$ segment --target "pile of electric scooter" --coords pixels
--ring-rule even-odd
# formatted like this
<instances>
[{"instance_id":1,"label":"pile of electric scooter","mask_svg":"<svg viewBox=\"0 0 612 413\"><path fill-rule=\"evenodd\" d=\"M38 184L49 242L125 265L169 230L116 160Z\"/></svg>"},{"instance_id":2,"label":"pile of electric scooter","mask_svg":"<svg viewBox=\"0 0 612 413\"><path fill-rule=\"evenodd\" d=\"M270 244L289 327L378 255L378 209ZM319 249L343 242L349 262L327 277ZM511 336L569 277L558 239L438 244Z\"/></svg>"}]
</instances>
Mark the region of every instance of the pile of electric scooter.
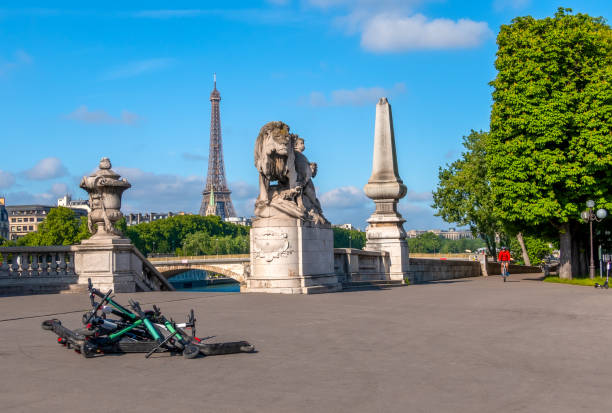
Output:
<instances>
[{"instance_id":1,"label":"pile of electric scooter","mask_svg":"<svg viewBox=\"0 0 612 413\"><path fill-rule=\"evenodd\" d=\"M82 320L84 327L75 330L71 330L63 326L60 320L55 319L47 320L42 323L42 329L51 330L58 336L57 342L80 353L87 358L93 357L107 353L146 353L145 357L149 358L152 354L160 352L169 352L173 354L180 354L189 359L202 355L206 356L255 351L254 347L246 341L214 343L205 343L203 339L196 337L196 320L192 308L185 323L177 323L171 319L167 319L156 305L152 305L152 310L143 311L138 302L128 299L130 310L116 302L110 290L104 294L94 287L89 279L88 287L92 310L83 314ZM186 334L185 329L189 329L191 334Z\"/></svg>"}]
</instances>

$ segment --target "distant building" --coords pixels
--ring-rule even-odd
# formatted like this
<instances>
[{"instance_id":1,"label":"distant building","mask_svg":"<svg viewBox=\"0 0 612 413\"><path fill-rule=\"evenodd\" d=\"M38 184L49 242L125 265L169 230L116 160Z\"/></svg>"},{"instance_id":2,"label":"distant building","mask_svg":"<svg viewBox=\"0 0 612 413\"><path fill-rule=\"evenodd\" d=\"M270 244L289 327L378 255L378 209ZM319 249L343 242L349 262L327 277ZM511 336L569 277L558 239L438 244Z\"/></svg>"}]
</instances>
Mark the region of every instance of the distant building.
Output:
<instances>
[{"instance_id":1,"label":"distant building","mask_svg":"<svg viewBox=\"0 0 612 413\"><path fill-rule=\"evenodd\" d=\"M225 222L227 222L239 225L248 226L252 226L252 220L251 218L243 217L229 217L224 219Z\"/></svg>"},{"instance_id":2,"label":"distant building","mask_svg":"<svg viewBox=\"0 0 612 413\"><path fill-rule=\"evenodd\" d=\"M52 208L52 206L38 205L17 205L15 206L7 206L6 209L9 216L10 231L9 240L15 240L27 234L27 233L37 231L39 225L46 217Z\"/></svg>"},{"instance_id":3,"label":"distant building","mask_svg":"<svg viewBox=\"0 0 612 413\"><path fill-rule=\"evenodd\" d=\"M67 207L67 208L84 210L88 213L91 212L91 208L90 208L88 200L72 200L71 195L67 194L65 196L57 200L57 206Z\"/></svg>"},{"instance_id":4,"label":"distant building","mask_svg":"<svg viewBox=\"0 0 612 413\"><path fill-rule=\"evenodd\" d=\"M38 230L38 225L45 220L50 211L54 208L53 206L37 205L16 205L12 206L5 206L9 216L9 239L13 241L30 233ZM87 211L82 209L74 209L76 217L87 216Z\"/></svg>"},{"instance_id":5,"label":"distant building","mask_svg":"<svg viewBox=\"0 0 612 413\"><path fill-rule=\"evenodd\" d=\"M349 223L344 223L346 224L334 225L332 226L334 227L349 230L360 230L354 226L353 225Z\"/></svg>"},{"instance_id":6,"label":"distant building","mask_svg":"<svg viewBox=\"0 0 612 413\"><path fill-rule=\"evenodd\" d=\"M448 229L450 230L445 231L436 229L426 230L411 230L407 231L407 238L415 238L421 235L429 232L434 234L445 238L451 240L468 239L472 239L474 238L470 230L462 230L458 231L453 228Z\"/></svg>"},{"instance_id":7,"label":"distant building","mask_svg":"<svg viewBox=\"0 0 612 413\"><path fill-rule=\"evenodd\" d=\"M8 212L5 206L5 198L0 196L0 238L8 240L9 238L9 223Z\"/></svg>"}]
</instances>

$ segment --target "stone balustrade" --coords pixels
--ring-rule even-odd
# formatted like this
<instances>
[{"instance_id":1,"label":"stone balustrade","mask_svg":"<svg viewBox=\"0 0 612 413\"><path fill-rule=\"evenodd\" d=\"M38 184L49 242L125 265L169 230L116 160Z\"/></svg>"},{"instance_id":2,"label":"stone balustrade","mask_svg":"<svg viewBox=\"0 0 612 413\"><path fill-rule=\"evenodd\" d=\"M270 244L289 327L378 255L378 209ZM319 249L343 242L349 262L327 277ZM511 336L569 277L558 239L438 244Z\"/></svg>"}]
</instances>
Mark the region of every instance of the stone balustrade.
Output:
<instances>
[{"instance_id":1,"label":"stone balustrade","mask_svg":"<svg viewBox=\"0 0 612 413\"><path fill-rule=\"evenodd\" d=\"M350 248L334 248L334 269L339 281L345 284L355 281L370 281L383 280L387 279L389 263L389 255L387 252L375 251L368 251Z\"/></svg>"},{"instance_id":2,"label":"stone balustrade","mask_svg":"<svg viewBox=\"0 0 612 413\"><path fill-rule=\"evenodd\" d=\"M77 282L78 276L75 270L75 246L45 246L41 247L6 247L0 248L0 295L14 295L59 292L65 290L71 290Z\"/></svg>"},{"instance_id":3,"label":"stone balustrade","mask_svg":"<svg viewBox=\"0 0 612 413\"><path fill-rule=\"evenodd\" d=\"M113 274L100 273L95 266L102 265L106 270L113 269L127 282L127 291L156 291L173 289L164 276L132 245L128 243L120 248L113 246L110 251L117 251L113 257L107 253L97 260L88 259L92 248L83 245L27 247L0 247L0 296L66 292L80 292L86 290L88 278L92 278L94 286L103 290L111 288L116 292L122 291L112 284Z\"/></svg>"},{"instance_id":4,"label":"stone balustrade","mask_svg":"<svg viewBox=\"0 0 612 413\"><path fill-rule=\"evenodd\" d=\"M71 246L53 246L49 247L9 247L1 248L0 253L0 277L18 277L75 276L74 255L74 248Z\"/></svg>"}]
</instances>

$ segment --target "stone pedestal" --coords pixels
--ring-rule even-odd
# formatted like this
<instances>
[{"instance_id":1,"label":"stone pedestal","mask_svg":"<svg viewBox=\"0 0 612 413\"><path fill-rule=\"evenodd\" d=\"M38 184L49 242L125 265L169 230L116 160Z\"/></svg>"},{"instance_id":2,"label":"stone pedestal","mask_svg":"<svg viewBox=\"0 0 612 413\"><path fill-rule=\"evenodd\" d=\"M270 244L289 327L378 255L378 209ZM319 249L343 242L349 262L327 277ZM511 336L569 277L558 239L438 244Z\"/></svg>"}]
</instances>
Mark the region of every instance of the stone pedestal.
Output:
<instances>
[{"instance_id":1,"label":"stone pedestal","mask_svg":"<svg viewBox=\"0 0 612 413\"><path fill-rule=\"evenodd\" d=\"M259 218L254 221L250 234L251 260L251 272L242 291L249 292L283 293L290 294L307 294L339 291L342 288L334 271L333 240L333 233L330 224L316 224L298 219L288 218L283 219L275 218Z\"/></svg>"},{"instance_id":2,"label":"stone pedestal","mask_svg":"<svg viewBox=\"0 0 612 413\"><path fill-rule=\"evenodd\" d=\"M136 274L142 271L142 261L132 252L133 247L129 239L112 236L94 236L88 240L84 240L77 248L75 255L75 271L79 275L78 284L86 284L90 277L94 286L104 292L111 288L115 292L136 292Z\"/></svg>"},{"instance_id":3,"label":"stone pedestal","mask_svg":"<svg viewBox=\"0 0 612 413\"><path fill-rule=\"evenodd\" d=\"M389 254L386 272L389 280L403 280L408 277L409 265L409 254L408 245L406 239L406 234L402 226L404 221L401 217L395 216L383 216L374 214L368 221L369 225L366 231L366 243L365 250L386 252Z\"/></svg>"}]
</instances>

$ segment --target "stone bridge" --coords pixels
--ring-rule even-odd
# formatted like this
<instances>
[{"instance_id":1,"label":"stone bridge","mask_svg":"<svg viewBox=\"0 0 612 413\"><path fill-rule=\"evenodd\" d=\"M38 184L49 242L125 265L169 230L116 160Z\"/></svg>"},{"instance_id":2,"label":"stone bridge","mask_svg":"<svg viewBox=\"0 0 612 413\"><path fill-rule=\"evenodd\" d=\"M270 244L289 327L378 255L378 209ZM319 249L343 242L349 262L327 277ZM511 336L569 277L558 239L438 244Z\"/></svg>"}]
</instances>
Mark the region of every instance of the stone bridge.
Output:
<instances>
[{"instance_id":1,"label":"stone bridge","mask_svg":"<svg viewBox=\"0 0 612 413\"><path fill-rule=\"evenodd\" d=\"M243 284L250 271L250 261L248 253L243 255L206 256L188 257L169 257L149 258L150 262L162 275L168 279L180 273L190 270L203 270L213 273L220 274L233 279L242 284Z\"/></svg>"}]
</instances>

